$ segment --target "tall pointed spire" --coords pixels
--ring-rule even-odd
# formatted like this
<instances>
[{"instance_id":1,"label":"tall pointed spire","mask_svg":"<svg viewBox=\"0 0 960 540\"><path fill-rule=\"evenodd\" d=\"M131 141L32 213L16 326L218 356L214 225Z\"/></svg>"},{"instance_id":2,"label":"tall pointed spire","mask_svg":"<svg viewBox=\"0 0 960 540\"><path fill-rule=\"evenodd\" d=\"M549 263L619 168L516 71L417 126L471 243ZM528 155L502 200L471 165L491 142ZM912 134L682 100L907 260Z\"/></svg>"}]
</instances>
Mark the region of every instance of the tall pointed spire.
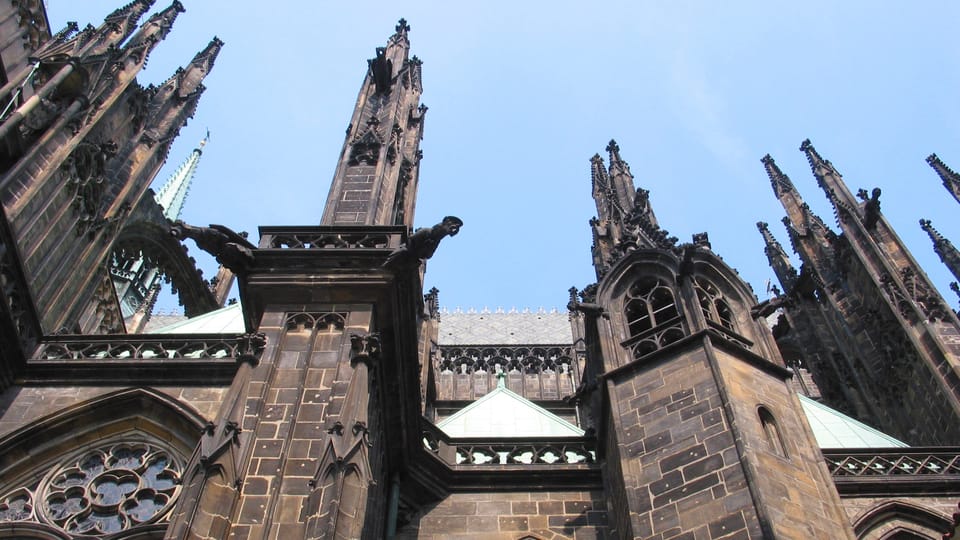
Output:
<instances>
[{"instance_id":1,"label":"tall pointed spire","mask_svg":"<svg viewBox=\"0 0 960 540\"><path fill-rule=\"evenodd\" d=\"M413 225L415 200L421 154L419 149L426 107L418 103L422 90L420 60L415 56L409 58L409 25L402 18L385 47L377 47L375 58L369 60L366 77L361 88L321 220L322 225Z\"/></svg>"},{"instance_id":2,"label":"tall pointed spire","mask_svg":"<svg viewBox=\"0 0 960 540\"><path fill-rule=\"evenodd\" d=\"M953 196L960 203L960 174L954 171L950 168L934 153L926 158L927 163L935 170L942 180L944 186Z\"/></svg>"},{"instance_id":3,"label":"tall pointed spire","mask_svg":"<svg viewBox=\"0 0 960 540\"><path fill-rule=\"evenodd\" d=\"M186 98L200 90L202 91L202 81L209 73L213 67L215 61L224 44L222 40L215 36L204 49L197 53L188 66L177 73L178 83L178 94L180 98Z\"/></svg>"},{"instance_id":4,"label":"tall pointed spire","mask_svg":"<svg viewBox=\"0 0 960 540\"><path fill-rule=\"evenodd\" d=\"M797 273L790 260L788 255L780 244L769 230L767 222L757 222L757 227L763 237L765 244L764 251L767 257L769 263L785 292L790 292L795 284L797 279Z\"/></svg>"},{"instance_id":5,"label":"tall pointed spire","mask_svg":"<svg viewBox=\"0 0 960 540\"><path fill-rule=\"evenodd\" d=\"M823 221L811 211L787 175L781 171L772 157L768 153L761 160L770 180L775 196L779 199L787 214L788 225L793 231L802 236L807 234L810 223L819 224Z\"/></svg>"},{"instance_id":6,"label":"tall pointed spire","mask_svg":"<svg viewBox=\"0 0 960 540\"><path fill-rule=\"evenodd\" d=\"M660 228L650 202L649 191L635 188L628 164L622 159L617 141L611 140L606 148L611 161L609 169L605 168L603 160L598 153L591 158L591 178L592 194L596 204L598 217L590 221L594 237L593 256L595 269L599 279L618 260L634 249L672 249L677 240L666 231Z\"/></svg>"},{"instance_id":7,"label":"tall pointed spire","mask_svg":"<svg viewBox=\"0 0 960 540\"><path fill-rule=\"evenodd\" d=\"M629 212L633 206L636 193L636 189L634 185L634 178L627 163L620 157L620 148L616 141L611 139L606 148L609 155L609 170L610 186L613 191L617 205L625 211L623 212Z\"/></svg>"},{"instance_id":8,"label":"tall pointed spire","mask_svg":"<svg viewBox=\"0 0 960 540\"><path fill-rule=\"evenodd\" d=\"M157 203L164 209L164 216L175 222L180 217L186 197L188 193L200 159L203 149L209 140L210 134L208 130L203 138L186 159L171 175L158 192L155 198Z\"/></svg>"},{"instance_id":9,"label":"tall pointed spire","mask_svg":"<svg viewBox=\"0 0 960 540\"><path fill-rule=\"evenodd\" d=\"M838 221L844 221L850 215L860 217L857 209L859 204L844 182L841 175L830 161L823 159L816 150L808 138L801 143L800 150L805 154L818 184L823 190L834 208Z\"/></svg>"},{"instance_id":10,"label":"tall pointed spire","mask_svg":"<svg viewBox=\"0 0 960 540\"><path fill-rule=\"evenodd\" d=\"M779 197L783 193L797 191L788 176L781 171L770 154L766 154L761 160L770 180L775 195Z\"/></svg>"},{"instance_id":11,"label":"tall pointed spire","mask_svg":"<svg viewBox=\"0 0 960 540\"><path fill-rule=\"evenodd\" d=\"M931 220L921 219L920 224L923 230L927 232L933 243L934 250L955 277L960 281L960 251L947 239L940 234L932 225Z\"/></svg>"}]
</instances>

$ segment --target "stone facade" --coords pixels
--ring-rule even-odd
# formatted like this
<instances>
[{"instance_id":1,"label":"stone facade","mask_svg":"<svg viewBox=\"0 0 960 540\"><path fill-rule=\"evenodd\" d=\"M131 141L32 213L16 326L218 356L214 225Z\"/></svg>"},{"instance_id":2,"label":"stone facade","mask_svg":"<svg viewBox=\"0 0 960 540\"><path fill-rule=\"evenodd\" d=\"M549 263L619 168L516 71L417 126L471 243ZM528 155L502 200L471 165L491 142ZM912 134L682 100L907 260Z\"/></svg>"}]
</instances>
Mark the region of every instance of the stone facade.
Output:
<instances>
[{"instance_id":1,"label":"stone facade","mask_svg":"<svg viewBox=\"0 0 960 540\"><path fill-rule=\"evenodd\" d=\"M182 7L178 1L148 17L151 1L137 0L108 15L100 27L50 34L41 2L0 0L0 52L5 70L4 98L23 86L16 108L0 124L0 538L404 538L549 539L560 538L741 539L936 538L954 525L959 475L956 336L960 327L879 212L878 193L856 202L830 164L804 143L812 169L842 217L839 235L813 216L771 158L764 159L776 193L787 210L792 242L805 263L797 273L767 227L761 227L784 294L760 306L747 285L712 251L706 232L683 244L660 228L647 191L638 188L616 142L591 160L591 186L598 214L591 224L597 282L570 293L569 313L531 318L502 314L512 325L501 336L466 328L444 332L436 291L422 291L424 264L464 223L447 215L433 227L412 231L424 113L419 60L410 54L409 27L403 19L367 67L320 226L263 227L256 246L224 226L196 227L167 221L147 190L176 132L196 106L221 44L216 39L163 85L143 89L134 79L149 50L162 42ZM190 316L220 307L224 295L199 275L177 238L190 238L238 278L243 329L233 334L127 334L106 269L109 258L147 257L172 278ZM504 390L582 429L575 436L451 437L436 425L503 382ZM821 388L823 400L922 447L819 449L796 389ZM809 367L810 381L794 385L793 374Z\"/></svg>"}]
</instances>

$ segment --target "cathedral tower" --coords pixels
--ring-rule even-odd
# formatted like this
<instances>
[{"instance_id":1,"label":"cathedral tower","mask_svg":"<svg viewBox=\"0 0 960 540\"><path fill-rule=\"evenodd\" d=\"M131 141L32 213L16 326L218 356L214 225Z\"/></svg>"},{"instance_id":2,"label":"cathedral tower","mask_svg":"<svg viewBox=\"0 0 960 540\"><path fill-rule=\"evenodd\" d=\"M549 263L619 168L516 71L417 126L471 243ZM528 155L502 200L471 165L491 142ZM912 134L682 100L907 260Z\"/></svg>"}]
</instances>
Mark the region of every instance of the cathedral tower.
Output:
<instances>
[{"instance_id":1,"label":"cathedral tower","mask_svg":"<svg viewBox=\"0 0 960 540\"><path fill-rule=\"evenodd\" d=\"M712 252L705 234L695 235L694 243L677 246L656 223L646 190L635 190L616 143L611 142L609 171L597 155L591 160L594 196L599 217L592 221L598 284L584 292L583 302L572 301L571 308L584 314L590 371L604 402L593 412L604 452L604 477L612 528L619 537L732 536L775 538L853 538L796 396L788 383L791 373L785 368L765 322L750 314L756 299L746 284Z\"/></svg>"}]
</instances>

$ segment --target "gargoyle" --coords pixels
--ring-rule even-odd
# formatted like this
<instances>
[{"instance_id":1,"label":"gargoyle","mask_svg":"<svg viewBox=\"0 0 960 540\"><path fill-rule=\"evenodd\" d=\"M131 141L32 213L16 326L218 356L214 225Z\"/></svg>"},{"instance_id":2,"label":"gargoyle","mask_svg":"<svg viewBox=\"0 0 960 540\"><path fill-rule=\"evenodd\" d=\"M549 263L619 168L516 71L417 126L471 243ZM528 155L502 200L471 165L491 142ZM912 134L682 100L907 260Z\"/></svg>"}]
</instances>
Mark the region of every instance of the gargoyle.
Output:
<instances>
[{"instance_id":1,"label":"gargoyle","mask_svg":"<svg viewBox=\"0 0 960 540\"><path fill-rule=\"evenodd\" d=\"M432 257L443 238L447 236L456 236L463 224L462 220L454 216L445 216L441 223L428 228L421 228L408 238L406 244L394 250L383 264L384 267L396 267L417 264Z\"/></svg>"},{"instance_id":2,"label":"gargoyle","mask_svg":"<svg viewBox=\"0 0 960 540\"><path fill-rule=\"evenodd\" d=\"M246 233L237 233L224 226L212 224L208 227L195 227L178 220L170 230L170 234L176 238L182 240L188 238L193 239L198 247L214 256L219 263L236 274L244 274L249 271L253 264L256 247L246 239Z\"/></svg>"}]
</instances>

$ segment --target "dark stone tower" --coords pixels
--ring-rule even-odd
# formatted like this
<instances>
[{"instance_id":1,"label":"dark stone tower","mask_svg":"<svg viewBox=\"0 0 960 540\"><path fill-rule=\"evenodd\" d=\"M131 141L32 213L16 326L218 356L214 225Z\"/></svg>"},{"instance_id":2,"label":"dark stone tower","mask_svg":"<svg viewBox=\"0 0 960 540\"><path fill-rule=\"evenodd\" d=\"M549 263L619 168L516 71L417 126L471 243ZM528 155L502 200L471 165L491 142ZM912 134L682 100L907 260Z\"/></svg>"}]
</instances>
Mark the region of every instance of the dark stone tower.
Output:
<instances>
[{"instance_id":1,"label":"dark stone tower","mask_svg":"<svg viewBox=\"0 0 960 540\"><path fill-rule=\"evenodd\" d=\"M803 263L799 280L783 282L785 317L794 330L792 339L786 332L779 339L782 344L794 339L810 345L815 352L810 366L821 387L833 390L834 402L881 429L913 444L932 445L955 444L960 438L960 374L958 366L960 323L880 212L879 188L868 195L862 188L855 198L834 166L820 156L808 140L801 145L817 181L833 207L841 233L834 233L805 205L794 187L768 156L764 162L776 193L787 213L785 222L793 245ZM930 161L948 184L949 171L934 157Z\"/></svg>"},{"instance_id":2,"label":"dark stone tower","mask_svg":"<svg viewBox=\"0 0 960 540\"><path fill-rule=\"evenodd\" d=\"M407 58L409 26L401 19L395 33L370 62L320 227L262 227L259 247L253 247L226 229L196 229L184 226L182 233L210 251L238 276L247 329L261 333L267 344L258 363L251 359L240 368L217 417L194 454L168 537L383 538L389 502L395 514L399 491L391 499L390 492L413 455L424 452L417 434L422 411L418 362L424 309L421 279L422 261L432 255L442 237L458 232L459 220L447 217L438 226L409 235L413 212L424 106L419 106L420 61ZM414 480L407 481L407 490L425 492Z\"/></svg>"},{"instance_id":3,"label":"dark stone tower","mask_svg":"<svg viewBox=\"0 0 960 540\"><path fill-rule=\"evenodd\" d=\"M584 314L591 376L603 403L593 409L605 460L604 478L612 529L618 537L667 538L682 537L853 538L806 422L773 339L764 322L750 315L755 300L748 286L711 251L705 234L695 236L694 243L677 246L657 224L646 191L634 191L629 170L611 141L609 171L597 155L592 160L593 187L599 218L591 221L595 241L593 250L599 283L570 307Z\"/></svg>"}]
</instances>

